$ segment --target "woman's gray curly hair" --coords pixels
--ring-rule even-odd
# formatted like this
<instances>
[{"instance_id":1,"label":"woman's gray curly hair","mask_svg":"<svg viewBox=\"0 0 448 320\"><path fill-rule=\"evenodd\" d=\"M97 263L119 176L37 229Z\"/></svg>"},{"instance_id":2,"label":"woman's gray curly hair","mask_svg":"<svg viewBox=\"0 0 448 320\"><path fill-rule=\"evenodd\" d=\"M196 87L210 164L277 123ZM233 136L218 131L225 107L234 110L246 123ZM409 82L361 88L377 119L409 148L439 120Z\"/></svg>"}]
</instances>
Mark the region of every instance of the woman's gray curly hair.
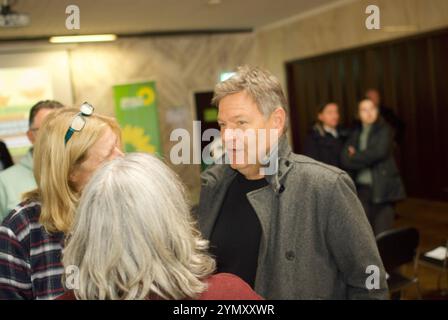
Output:
<instances>
[{"instance_id":1,"label":"woman's gray curly hair","mask_svg":"<svg viewBox=\"0 0 448 320\"><path fill-rule=\"evenodd\" d=\"M185 197L184 189L177 176L161 161L151 155L135 153L111 161L97 171L83 191L70 238L63 254L64 267L77 266L79 271L75 296L79 299L145 299L154 296L164 299L180 299L195 298L206 289L205 279L215 270L215 262L207 253L208 241L204 240L197 230Z\"/></svg>"}]
</instances>

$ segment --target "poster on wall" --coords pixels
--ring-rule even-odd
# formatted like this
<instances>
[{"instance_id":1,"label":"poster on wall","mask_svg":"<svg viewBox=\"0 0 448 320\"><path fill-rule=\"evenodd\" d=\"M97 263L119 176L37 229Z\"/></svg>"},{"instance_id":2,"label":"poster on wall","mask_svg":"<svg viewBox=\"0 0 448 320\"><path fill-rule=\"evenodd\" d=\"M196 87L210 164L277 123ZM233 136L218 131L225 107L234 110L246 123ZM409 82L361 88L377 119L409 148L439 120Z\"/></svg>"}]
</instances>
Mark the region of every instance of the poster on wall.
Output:
<instances>
[{"instance_id":1,"label":"poster on wall","mask_svg":"<svg viewBox=\"0 0 448 320\"><path fill-rule=\"evenodd\" d=\"M146 82L118 85L113 86L116 117L122 129L122 140L124 148L126 152L142 152L161 155L162 153L157 105L157 99L156 86L154 81Z\"/></svg>"},{"instance_id":2,"label":"poster on wall","mask_svg":"<svg viewBox=\"0 0 448 320\"><path fill-rule=\"evenodd\" d=\"M53 98L51 77L48 71L43 67L19 67L15 68L0 68L0 138L7 143L10 152L14 157L24 155L31 145L25 134L28 128L29 109L38 101Z\"/></svg>"},{"instance_id":3,"label":"poster on wall","mask_svg":"<svg viewBox=\"0 0 448 320\"><path fill-rule=\"evenodd\" d=\"M53 99L70 106L73 102L72 95L72 85L70 79L69 56L67 50L34 50L31 45L26 52L0 52L0 140L5 142L16 163L30 148L31 144L26 135L28 129L29 109L39 101Z\"/></svg>"}]
</instances>

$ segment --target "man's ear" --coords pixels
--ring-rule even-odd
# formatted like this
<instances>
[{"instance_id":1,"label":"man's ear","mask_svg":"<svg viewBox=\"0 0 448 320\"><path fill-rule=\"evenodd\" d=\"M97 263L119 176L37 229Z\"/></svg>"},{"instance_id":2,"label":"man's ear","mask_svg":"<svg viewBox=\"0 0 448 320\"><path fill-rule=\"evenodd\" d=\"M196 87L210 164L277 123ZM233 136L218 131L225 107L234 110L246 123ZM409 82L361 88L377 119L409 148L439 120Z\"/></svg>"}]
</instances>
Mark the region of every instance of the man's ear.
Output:
<instances>
[{"instance_id":1,"label":"man's ear","mask_svg":"<svg viewBox=\"0 0 448 320\"><path fill-rule=\"evenodd\" d=\"M281 107L277 107L277 109L271 114L272 118L274 127L279 130L279 134L280 134L284 131L286 123L286 114L285 110Z\"/></svg>"},{"instance_id":2,"label":"man's ear","mask_svg":"<svg viewBox=\"0 0 448 320\"><path fill-rule=\"evenodd\" d=\"M35 137L34 134L31 130L27 130L26 134L29 140L33 145L35 141Z\"/></svg>"}]
</instances>

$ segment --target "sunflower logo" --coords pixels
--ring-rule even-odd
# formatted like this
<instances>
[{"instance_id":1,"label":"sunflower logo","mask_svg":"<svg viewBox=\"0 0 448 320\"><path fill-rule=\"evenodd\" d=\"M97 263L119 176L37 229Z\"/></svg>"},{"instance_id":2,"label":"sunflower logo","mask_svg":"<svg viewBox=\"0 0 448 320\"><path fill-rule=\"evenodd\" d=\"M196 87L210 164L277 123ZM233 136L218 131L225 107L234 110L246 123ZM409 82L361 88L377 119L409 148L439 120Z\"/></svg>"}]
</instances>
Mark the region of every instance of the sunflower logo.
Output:
<instances>
[{"instance_id":1,"label":"sunflower logo","mask_svg":"<svg viewBox=\"0 0 448 320\"><path fill-rule=\"evenodd\" d=\"M150 105L153 103L154 103L155 97L155 93L153 89L150 87L147 86L140 88L137 93L137 96L143 98L143 101L145 106Z\"/></svg>"},{"instance_id":2,"label":"sunflower logo","mask_svg":"<svg viewBox=\"0 0 448 320\"><path fill-rule=\"evenodd\" d=\"M127 152L146 152L151 154L156 152L156 147L150 143L150 136L146 135L144 129L141 127L126 125L122 131L122 136L124 147Z\"/></svg>"}]
</instances>

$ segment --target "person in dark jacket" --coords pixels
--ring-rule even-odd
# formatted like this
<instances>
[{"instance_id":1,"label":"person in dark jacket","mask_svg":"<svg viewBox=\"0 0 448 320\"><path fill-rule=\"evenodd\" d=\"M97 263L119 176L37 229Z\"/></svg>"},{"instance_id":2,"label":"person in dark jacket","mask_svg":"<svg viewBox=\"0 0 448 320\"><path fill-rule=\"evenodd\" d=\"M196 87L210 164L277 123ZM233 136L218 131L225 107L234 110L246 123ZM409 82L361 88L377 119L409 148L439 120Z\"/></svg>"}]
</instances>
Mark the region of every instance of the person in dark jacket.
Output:
<instances>
[{"instance_id":1,"label":"person in dark jacket","mask_svg":"<svg viewBox=\"0 0 448 320\"><path fill-rule=\"evenodd\" d=\"M344 145L344 141L347 135L345 130L342 130L339 126L339 120L340 118L338 105L333 102L320 105L320 107L317 115L317 121L305 141L303 154L321 162L338 167L340 167L340 155Z\"/></svg>"},{"instance_id":2,"label":"person in dark jacket","mask_svg":"<svg viewBox=\"0 0 448 320\"><path fill-rule=\"evenodd\" d=\"M344 169L351 172L352 177L356 184L359 197L362 203L375 235L392 228L394 220L394 212L393 207L394 203L405 198L405 193L403 184L393 156L393 130L379 115L379 108L370 100L367 99L360 102L358 109L361 125L355 129L347 141L342 152L341 159L341 163Z\"/></svg>"},{"instance_id":3,"label":"person in dark jacket","mask_svg":"<svg viewBox=\"0 0 448 320\"><path fill-rule=\"evenodd\" d=\"M405 131L405 124L395 112L392 108L386 106L382 103L381 96L378 90L373 88L371 88L365 91L365 98L370 100L376 105L379 110L379 114L384 120L387 123L391 126L394 131L394 141L400 146L403 142Z\"/></svg>"},{"instance_id":4,"label":"person in dark jacket","mask_svg":"<svg viewBox=\"0 0 448 320\"><path fill-rule=\"evenodd\" d=\"M2 141L0 141L0 171L5 169L13 165L13 161L11 156L7 148L6 144Z\"/></svg>"}]
</instances>

